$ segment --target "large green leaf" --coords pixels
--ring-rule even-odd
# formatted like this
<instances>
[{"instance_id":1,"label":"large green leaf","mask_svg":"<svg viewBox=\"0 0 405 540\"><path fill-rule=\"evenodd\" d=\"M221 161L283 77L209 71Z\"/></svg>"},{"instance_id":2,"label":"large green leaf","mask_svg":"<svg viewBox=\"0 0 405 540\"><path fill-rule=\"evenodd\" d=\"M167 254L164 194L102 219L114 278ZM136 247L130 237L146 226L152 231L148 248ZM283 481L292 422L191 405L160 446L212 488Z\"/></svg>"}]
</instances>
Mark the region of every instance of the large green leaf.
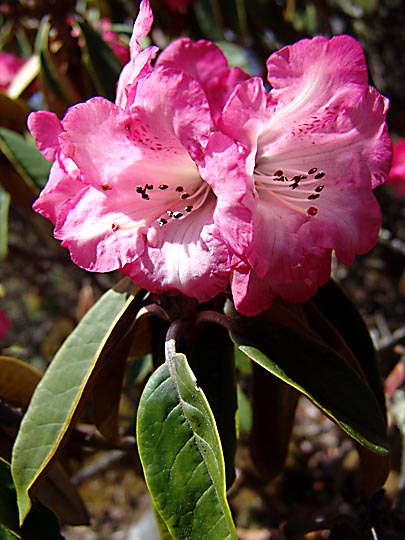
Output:
<instances>
[{"instance_id":1,"label":"large green leaf","mask_svg":"<svg viewBox=\"0 0 405 540\"><path fill-rule=\"evenodd\" d=\"M309 319L313 325L314 315L308 312L308 308L313 304L316 306L329 323L333 325L345 341L356 358L360 365L366 379L380 404L381 409L384 415L386 411L383 384L373 343L368 329L358 310L344 292L340 286L331 279L327 284L320 288L316 294L312 299L305 307Z\"/></svg>"},{"instance_id":2,"label":"large green leaf","mask_svg":"<svg viewBox=\"0 0 405 540\"><path fill-rule=\"evenodd\" d=\"M37 501L35 501L22 528L19 527L17 502L16 493L11 474L9 464L4 460L0 458L0 526L4 526L0 533L0 538L21 538L25 540L58 540L62 539L59 524L56 517L48 508Z\"/></svg>"},{"instance_id":3,"label":"large green leaf","mask_svg":"<svg viewBox=\"0 0 405 540\"><path fill-rule=\"evenodd\" d=\"M44 474L47 468L55 458L89 395L98 371L109 356L110 351L115 347L132 321L143 297L142 291L133 296L134 288L124 279L122 284L104 294L101 298L85 316L64 343L56 355L35 391L28 409L21 424L13 450L12 472L17 492L20 521L23 522L31 506L30 497L34 492L39 480Z\"/></svg>"},{"instance_id":4,"label":"large green leaf","mask_svg":"<svg viewBox=\"0 0 405 540\"><path fill-rule=\"evenodd\" d=\"M185 356L174 352L174 341L169 341L168 346L166 363L159 367L150 378L141 397L137 419L137 437L139 451L147 482L156 510L161 516L174 540L236 540L236 533L226 498L225 487L225 471L221 445L214 418L203 392L199 387Z\"/></svg>"},{"instance_id":5,"label":"large green leaf","mask_svg":"<svg viewBox=\"0 0 405 540\"><path fill-rule=\"evenodd\" d=\"M232 320L231 337L242 351L253 360L282 380L305 395L319 407L351 436L362 445L374 452L385 456L388 452L388 446L385 420L376 397L370 388L340 355L327 346L287 327L273 322L250 318L239 318Z\"/></svg>"},{"instance_id":6,"label":"large green leaf","mask_svg":"<svg viewBox=\"0 0 405 540\"><path fill-rule=\"evenodd\" d=\"M115 100L116 89L116 85L122 66L110 47L103 39L100 34L96 31L85 21L78 21L86 45L85 48L84 61L97 92L101 95L113 101Z\"/></svg>"}]
</instances>

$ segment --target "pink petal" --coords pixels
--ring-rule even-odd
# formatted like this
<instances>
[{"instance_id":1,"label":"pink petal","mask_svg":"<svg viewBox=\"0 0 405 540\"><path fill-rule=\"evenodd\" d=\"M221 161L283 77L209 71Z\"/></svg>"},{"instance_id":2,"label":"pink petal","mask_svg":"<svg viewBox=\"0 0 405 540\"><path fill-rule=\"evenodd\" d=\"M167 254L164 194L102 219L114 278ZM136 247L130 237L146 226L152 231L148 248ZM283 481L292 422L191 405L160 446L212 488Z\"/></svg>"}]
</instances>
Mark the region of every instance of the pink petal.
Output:
<instances>
[{"instance_id":1,"label":"pink petal","mask_svg":"<svg viewBox=\"0 0 405 540\"><path fill-rule=\"evenodd\" d=\"M149 33L151 29L153 22L153 14L152 10L150 6L149 0L142 0L140 4L139 11L138 15L135 21L133 29L133 33L130 42L130 46L131 56L137 56L135 55L141 51L140 42L142 38L146 37Z\"/></svg>"},{"instance_id":2,"label":"pink petal","mask_svg":"<svg viewBox=\"0 0 405 540\"><path fill-rule=\"evenodd\" d=\"M296 110L306 108L316 109L345 85L350 84L368 85L367 69L361 45L352 37L345 35L340 35L329 40L325 37L319 36L312 39L304 39L290 46L285 47L270 56L267 62L268 74L268 79L273 88L272 95L276 101L282 101L284 106L292 105Z\"/></svg>"},{"instance_id":3,"label":"pink petal","mask_svg":"<svg viewBox=\"0 0 405 540\"><path fill-rule=\"evenodd\" d=\"M133 216L129 219L127 213L132 211L131 205L124 204L120 193L113 191L106 194L91 186L86 186L80 191L63 206L59 213L54 234L57 239L62 240L62 245L70 250L72 259L77 265L90 271L106 272L118 269L136 258L138 251L143 249L142 235L146 229L144 221L137 215L138 221L134 220ZM121 223L122 226L115 230L115 223Z\"/></svg>"},{"instance_id":4,"label":"pink petal","mask_svg":"<svg viewBox=\"0 0 405 540\"><path fill-rule=\"evenodd\" d=\"M133 101L138 80L148 74L151 69L151 62L156 56L158 49L156 46L151 46L142 51L140 44L140 40L148 35L153 23L153 14L148 0L142 0L140 7L139 12L134 24L133 33L131 37L129 46L131 59L121 72L117 86L117 91L116 104L123 108L125 108Z\"/></svg>"},{"instance_id":5,"label":"pink petal","mask_svg":"<svg viewBox=\"0 0 405 540\"><path fill-rule=\"evenodd\" d=\"M400 196L405 196L405 137L396 142L393 146L393 152L392 167L391 167L388 180L392 185L396 193Z\"/></svg>"},{"instance_id":6,"label":"pink petal","mask_svg":"<svg viewBox=\"0 0 405 540\"><path fill-rule=\"evenodd\" d=\"M213 215L215 198L211 196L201 208L192 212L184 219L172 221L160 229L150 229L148 233L148 241L143 254L138 260L124 269L137 284L153 292L175 294L179 292L202 301L207 301L226 289L229 275L228 250L222 241L214 235Z\"/></svg>"},{"instance_id":7,"label":"pink petal","mask_svg":"<svg viewBox=\"0 0 405 540\"><path fill-rule=\"evenodd\" d=\"M165 67L184 71L200 82L204 89L212 84L223 73L228 71L228 63L226 58L220 49L216 45L211 42L203 40L195 42L188 38L182 38L173 42L164 49L159 56L156 62L156 67Z\"/></svg>"},{"instance_id":8,"label":"pink petal","mask_svg":"<svg viewBox=\"0 0 405 540\"><path fill-rule=\"evenodd\" d=\"M34 112L29 115L27 121L28 127L39 149L46 159L50 161L54 161L59 147L58 136L63 130L61 123L55 113L44 111L40 111L38 112Z\"/></svg>"},{"instance_id":9,"label":"pink petal","mask_svg":"<svg viewBox=\"0 0 405 540\"><path fill-rule=\"evenodd\" d=\"M65 159L62 168L57 160L55 161L51 169L48 181L33 205L33 209L48 219L55 224L62 209L66 202L74 196L83 187L80 183L80 172L71 160Z\"/></svg>"},{"instance_id":10,"label":"pink petal","mask_svg":"<svg viewBox=\"0 0 405 540\"><path fill-rule=\"evenodd\" d=\"M214 132L210 137L208 144L205 149L203 159L198 162L200 173L202 177L211 187L217 198L217 204L214 214L214 221L221 235L227 244L230 252L242 255L251 242L253 233L253 223L251 207L251 194L248 190L245 161L245 155L241 153L242 148L236 144L234 140L218 132Z\"/></svg>"}]
</instances>

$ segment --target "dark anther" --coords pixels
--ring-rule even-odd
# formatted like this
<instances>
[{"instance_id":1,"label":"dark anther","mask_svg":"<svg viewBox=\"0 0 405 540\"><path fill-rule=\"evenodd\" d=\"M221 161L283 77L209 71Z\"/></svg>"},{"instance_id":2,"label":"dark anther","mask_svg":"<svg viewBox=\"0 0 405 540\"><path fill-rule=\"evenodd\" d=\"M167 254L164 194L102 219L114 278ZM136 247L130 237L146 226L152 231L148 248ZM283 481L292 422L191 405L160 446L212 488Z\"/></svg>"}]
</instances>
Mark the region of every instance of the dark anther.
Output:
<instances>
[{"instance_id":1,"label":"dark anther","mask_svg":"<svg viewBox=\"0 0 405 540\"><path fill-rule=\"evenodd\" d=\"M103 183L105 184L102 184L102 189L105 191L113 189L106 183Z\"/></svg>"},{"instance_id":2,"label":"dark anther","mask_svg":"<svg viewBox=\"0 0 405 540\"><path fill-rule=\"evenodd\" d=\"M318 193L319 193L324 189L324 185L320 185L316 187L314 191Z\"/></svg>"},{"instance_id":3,"label":"dark anther","mask_svg":"<svg viewBox=\"0 0 405 540\"><path fill-rule=\"evenodd\" d=\"M177 186L175 190L177 192L183 192L184 190L185 189L181 186Z\"/></svg>"},{"instance_id":4,"label":"dark anther","mask_svg":"<svg viewBox=\"0 0 405 540\"><path fill-rule=\"evenodd\" d=\"M190 194L186 192L184 192L183 194L182 192L181 199L185 200L183 199L186 199L190 197Z\"/></svg>"},{"instance_id":5,"label":"dark anther","mask_svg":"<svg viewBox=\"0 0 405 540\"><path fill-rule=\"evenodd\" d=\"M158 189L163 190L169 189L168 188L169 186L165 184L160 184L159 186L158 184Z\"/></svg>"},{"instance_id":6,"label":"dark anther","mask_svg":"<svg viewBox=\"0 0 405 540\"><path fill-rule=\"evenodd\" d=\"M186 208L185 206L185 211L188 213L192 211L193 207L194 206L187 206Z\"/></svg>"},{"instance_id":7,"label":"dark anther","mask_svg":"<svg viewBox=\"0 0 405 540\"><path fill-rule=\"evenodd\" d=\"M309 216L313 217L317 215L318 211L319 210L315 207L310 207L307 210L308 217Z\"/></svg>"},{"instance_id":8,"label":"dark anther","mask_svg":"<svg viewBox=\"0 0 405 540\"><path fill-rule=\"evenodd\" d=\"M145 187L145 189L149 190L153 190L154 186L151 184L146 184Z\"/></svg>"},{"instance_id":9,"label":"dark anther","mask_svg":"<svg viewBox=\"0 0 405 540\"><path fill-rule=\"evenodd\" d=\"M140 194L142 194L144 192L144 188L141 186L136 186L136 192Z\"/></svg>"},{"instance_id":10,"label":"dark anther","mask_svg":"<svg viewBox=\"0 0 405 540\"><path fill-rule=\"evenodd\" d=\"M144 192L142 194L142 199L146 200L150 200L150 196Z\"/></svg>"},{"instance_id":11,"label":"dark anther","mask_svg":"<svg viewBox=\"0 0 405 540\"><path fill-rule=\"evenodd\" d=\"M118 224L114 222L113 224L112 222L111 228L113 232L115 232L119 229L119 225Z\"/></svg>"},{"instance_id":12,"label":"dark anther","mask_svg":"<svg viewBox=\"0 0 405 540\"><path fill-rule=\"evenodd\" d=\"M278 177L283 176L283 174L284 174L282 170L280 170L280 169L276 171L273 176Z\"/></svg>"},{"instance_id":13,"label":"dark anther","mask_svg":"<svg viewBox=\"0 0 405 540\"><path fill-rule=\"evenodd\" d=\"M311 168L308 172L309 175L311 175L317 172L318 169L315 167L313 168Z\"/></svg>"},{"instance_id":14,"label":"dark anther","mask_svg":"<svg viewBox=\"0 0 405 540\"><path fill-rule=\"evenodd\" d=\"M315 200L320 197L319 193L313 193L315 194L310 194L312 195L308 196L308 200Z\"/></svg>"},{"instance_id":15,"label":"dark anther","mask_svg":"<svg viewBox=\"0 0 405 540\"><path fill-rule=\"evenodd\" d=\"M174 212L176 213L173 213L172 217L176 219L178 219L184 216L183 215L183 214L179 212Z\"/></svg>"},{"instance_id":16,"label":"dark anther","mask_svg":"<svg viewBox=\"0 0 405 540\"><path fill-rule=\"evenodd\" d=\"M162 218L159 218L157 221L160 226L162 226L168 223L166 219Z\"/></svg>"},{"instance_id":17,"label":"dark anther","mask_svg":"<svg viewBox=\"0 0 405 540\"><path fill-rule=\"evenodd\" d=\"M317 173L314 178L316 179L320 179L324 177L325 176L325 172L321 171L322 172Z\"/></svg>"}]
</instances>

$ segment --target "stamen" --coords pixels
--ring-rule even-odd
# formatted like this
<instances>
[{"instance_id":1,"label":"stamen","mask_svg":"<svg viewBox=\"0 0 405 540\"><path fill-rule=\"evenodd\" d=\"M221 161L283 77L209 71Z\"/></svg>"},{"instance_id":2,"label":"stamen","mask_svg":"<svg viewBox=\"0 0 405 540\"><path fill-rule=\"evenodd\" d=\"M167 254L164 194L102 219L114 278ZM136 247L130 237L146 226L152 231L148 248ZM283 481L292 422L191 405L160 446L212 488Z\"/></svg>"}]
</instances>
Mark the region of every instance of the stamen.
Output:
<instances>
[{"instance_id":1,"label":"stamen","mask_svg":"<svg viewBox=\"0 0 405 540\"><path fill-rule=\"evenodd\" d=\"M308 175L311 175L317 172L318 169L315 167L313 168L312 168L308 171Z\"/></svg>"},{"instance_id":2,"label":"stamen","mask_svg":"<svg viewBox=\"0 0 405 540\"><path fill-rule=\"evenodd\" d=\"M145 187L146 190L153 190L154 186L151 184L146 184Z\"/></svg>"},{"instance_id":3,"label":"stamen","mask_svg":"<svg viewBox=\"0 0 405 540\"><path fill-rule=\"evenodd\" d=\"M159 218L157 221L159 225L159 226L163 226L169 222L167 220L163 218Z\"/></svg>"},{"instance_id":4,"label":"stamen","mask_svg":"<svg viewBox=\"0 0 405 540\"><path fill-rule=\"evenodd\" d=\"M160 190L164 190L168 189L169 186L165 184L160 184L159 186L158 184L158 189Z\"/></svg>"},{"instance_id":5,"label":"stamen","mask_svg":"<svg viewBox=\"0 0 405 540\"><path fill-rule=\"evenodd\" d=\"M183 192L184 190L185 189L181 186L177 186L175 189L176 192Z\"/></svg>"},{"instance_id":6,"label":"stamen","mask_svg":"<svg viewBox=\"0 0 405 540\"><path fill-rule=\"evenodd\" d=\"M183 215L183 214L179 212L174 212L173 214L172 212L172 217L176 219L178 219L184 216Z\"/></svg>"},{"instance_id":7,"label":"stamen","mask_svg":"<svg viewBox=\"0 0 405 540\"><path fill-rule=\"evenodd\" d=\"M320 185L316 187L314 191L318 193L322 192L323 188L324 190L324 185Z\"/></svg>"},{"instance_id":8,"label":"stamen","mask_svg":"<svg viewBox=\"0 0 405 540\"><path fill-rule=\"evenodd\" d=\"M142 194L142 199L146 200L150 200L150 196L144 192Z\"/></svg>"},{"instance_id":9,"label":"stamen","mask_svg":"<svg viewBox=\"0 0 405 540\"><path fill-rule=\"evenodd\" d=\"M186 208L185 206L185 211L188 213L192 211L193 207L194 206L187 206Z\"/></svg>"},{"instance_id":10,"label":"stamen","mask_svg":"<svg viewBox=\"0 0 405 540\"><path fill-rule=\"evenodd\" d=\"M316 193L312 194L308 196L308 200L315 200L320 197L320 194L319 193Z\"/></svg>"},{"instance_id":11,"label":"stamen","mask_svg":"<svg viewBox=\"0 0 405 540\"><path fill-rule=\"evenodd\" d=\"M105 191L113 189L106 183L103 183L105 184L102 184L102 189Z\"/></svg>"},{"instance_id":12,"label":"stamen","mask_svg":"<svg viewBox=\"0 0 405 540\"><path fill-rule=\"evenodd\" d=\"M283 174L283 171L279 169L279 170L276 171L273 175L273 176L278 177L283 176L284 172Z\"/></svg>"},{"instance_id":13,"label":"stamen","mask_svg":"<svg viewBox=\"0 0 405 540\"><path fill-rule=\"evenodd\" d=\"M144 192L144 188L142 186L138 185L137 187L136 185L136 192L140 194L142 194Z\"/></svg>"},{"instance_id":14,"label":"stamen","mask_svg":"<svg viewBox=\"0 0 405 540\"><path fill-rule=\"evenodd\" d=\"M115 222L113 222L111 226L112 231L115 232L120 228L119 224L118 224Z\"/></svg>"},{"instance_id":15,"label":"stamen","mask_svg":"<svg viewBox=\"0 0 405 540\"><path fill-rule=\"evenodd\" d=\"M307 210L307 215L313 217L317 215L318 211L319 210L315 207L309 207Z\"/></svg>"},{"instance_id":16,"label":"stamen","mask_svg":"<svg viewBox=\"0 0 405 540\"><path fill-rule=\"evenodd\" d=\"M321 171L320 172L316 174L314 178L316 179L320 179L324 177L325 176L325 172Z\"/></svg>"},{"instance_id":17,"label":"stamen","mask_svg":"<svg viewBox=\"0 0 405 540\"><path fill-rule=\"evenodd\" d=\"M182 192L181 199L185 200L183 199L186 199L190 197L190 194L186 192L184 192L183 194Z\"/></svg>"}]
</instances>

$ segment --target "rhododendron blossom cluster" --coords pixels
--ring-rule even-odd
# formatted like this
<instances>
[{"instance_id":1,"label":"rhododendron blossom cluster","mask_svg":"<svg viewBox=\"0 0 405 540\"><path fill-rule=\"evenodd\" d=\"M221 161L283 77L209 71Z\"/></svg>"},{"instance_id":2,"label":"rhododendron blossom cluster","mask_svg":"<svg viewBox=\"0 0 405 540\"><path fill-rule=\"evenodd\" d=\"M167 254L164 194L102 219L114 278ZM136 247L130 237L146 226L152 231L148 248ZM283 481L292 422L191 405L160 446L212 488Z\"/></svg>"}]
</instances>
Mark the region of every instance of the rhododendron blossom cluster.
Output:
<instances>
[{"instance_id":1,"label":"rhododendron blossom cluster","mask_svg":"<svg viewBox=\"0 0 405 540\"><path fill-rule=\"evenodd\" d=\"M55 236L69 249L74 262L87 270L103 272L119 269L139 285L155 293L184 294L205 302L230 287L237 311L250 316L268 308L277 294L289 302L305 302L330 276L332 251L343 264L351 264L356 254L366 253L376 241L382 217L372 189L385 181L390 167L391 147L385 123L388 101L370 86L363 52L358 42L349 36L306 38L271 55L267 61L268 79L272 89L268 93L261 78L250 76L237 67L230 68L223 53L212 42L177 39L158 55L155 45L142 50L139 41L149 33L153 19L148 0L142 1L130 45L131 60L123 69L118 84L115 104L98 96L69 109L61 122L53 113L41 111L29 116L29 127L45 157L53 162L49 180L33 208L55 223Z\"/></svg>"}]
</instances>

